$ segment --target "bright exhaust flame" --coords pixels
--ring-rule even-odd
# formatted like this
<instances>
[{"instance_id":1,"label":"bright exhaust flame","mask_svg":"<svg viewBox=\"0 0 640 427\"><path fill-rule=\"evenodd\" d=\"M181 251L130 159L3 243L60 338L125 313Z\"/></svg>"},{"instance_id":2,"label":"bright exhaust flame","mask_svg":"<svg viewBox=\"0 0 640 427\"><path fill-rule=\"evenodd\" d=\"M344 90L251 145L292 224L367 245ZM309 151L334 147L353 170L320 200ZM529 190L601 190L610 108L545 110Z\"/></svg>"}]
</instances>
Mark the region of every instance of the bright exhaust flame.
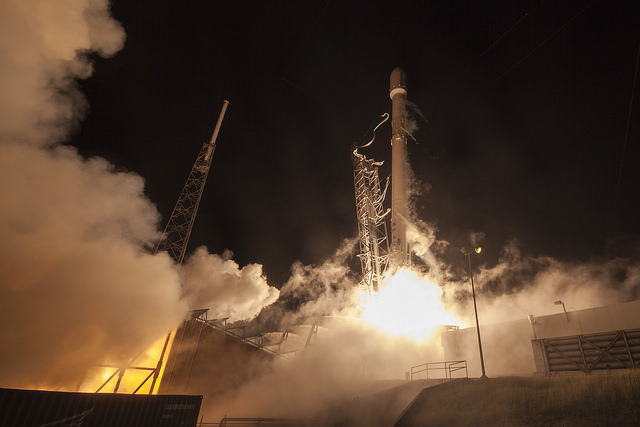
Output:
<instances>
[{"instance_id":1,"label":"bright exhaust flame","mask_svg":"<svg viewBox=\"0 0 640 427\"><path fill-rule=\"evenodd\" d=\"M418 341L424 341L430 339L439 327L446 325L463 325L462 321L458 319L449 311L445 307L441 300L442 290L428 278L406 269L402 269L392 276L385 280L384 285L377 295L373 295L369 298L361 315L362 319L375 326L380 330L392 336L405 336Z\"/></svg>"}]
</instances>

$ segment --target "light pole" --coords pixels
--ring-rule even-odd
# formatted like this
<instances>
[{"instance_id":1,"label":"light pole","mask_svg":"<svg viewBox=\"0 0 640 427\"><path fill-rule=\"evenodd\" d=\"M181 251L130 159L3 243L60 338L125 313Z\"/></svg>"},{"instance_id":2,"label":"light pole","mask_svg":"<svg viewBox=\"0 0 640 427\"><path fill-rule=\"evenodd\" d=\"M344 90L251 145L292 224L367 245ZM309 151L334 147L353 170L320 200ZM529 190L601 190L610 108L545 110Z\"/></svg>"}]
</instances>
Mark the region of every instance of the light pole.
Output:
<instances>
[{"instance_id":1,"label":"light pole","mask_svg":"<svg viewBox=\"0 0 640 427\"><path fill-rule=\"evenodd\" d=\"M480 254L482 249L481 247L477 247L469 249L464 246L461 250L463 255L467 256L469 269L470 279L471 283L473 300L478 343L481 366L482 373L481 378L487 378L485 371L485 367L479 325L477 308L476 299L475 289L472 271L470 256L473 253Z\"/></svg>"},{"instance_id":2,"label":"light pole","mask_svg":"<svg viewBox=\"0 0 640 427\"><path fill-rule=\"evenodd\" d=\"M555 303L553 304L558 305L562 305L564 314L567 321L568 323L569 321L568 315L567 313L564 302L560 300L558 300L553 302Z\"/></svg>"}]
</instances>

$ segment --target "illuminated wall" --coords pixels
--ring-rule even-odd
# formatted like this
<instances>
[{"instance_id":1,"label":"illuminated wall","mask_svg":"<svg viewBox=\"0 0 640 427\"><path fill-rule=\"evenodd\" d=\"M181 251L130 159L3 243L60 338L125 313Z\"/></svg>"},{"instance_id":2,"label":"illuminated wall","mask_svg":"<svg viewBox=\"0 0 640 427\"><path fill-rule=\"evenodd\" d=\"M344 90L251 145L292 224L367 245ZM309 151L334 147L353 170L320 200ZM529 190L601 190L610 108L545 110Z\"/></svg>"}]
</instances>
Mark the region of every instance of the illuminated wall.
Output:
<instances>
[{"instance_id":1,"label":"illuminated wall","mask_svg":"<svg viewBox=\"0 0 640 427\"><path fill-rule=\"evenodd\" d=\"M579 310L570 310L564 313L559 305L560 313L556 314L536 317L532 316L519 320L495 324L481 325L480 329L487 376L512 375L529 375L536 372L536 365L532 348L532 340L537 339L571 336L640 328L640 300L630 302ZM445 360L467 360L470 376L481 376L476 327L456 330L448 330L442 337Z\"/></svg>"}]
</instances>

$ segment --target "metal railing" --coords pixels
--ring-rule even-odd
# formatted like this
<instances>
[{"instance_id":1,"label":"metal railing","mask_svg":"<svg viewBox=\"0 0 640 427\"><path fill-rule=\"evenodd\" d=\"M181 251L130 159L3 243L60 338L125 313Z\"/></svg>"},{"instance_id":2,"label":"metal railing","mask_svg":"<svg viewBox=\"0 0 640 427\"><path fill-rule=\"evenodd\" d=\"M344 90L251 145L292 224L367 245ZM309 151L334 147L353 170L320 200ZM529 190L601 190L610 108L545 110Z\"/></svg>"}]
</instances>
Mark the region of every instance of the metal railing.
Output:
<instances>
[{"instance_id":1,"label":"metal railing","mask_svg":"<svg viewBox=\"0 0 640 427\"><path fill-rule=\"evenodd\" d=\"M410 367L410 380L413 381L415 375L426 371L426 379L439 379L443 376L430 376L430 372L438 372L444 375L444 379L463 378L468 378L467 360L462 360L458 361L447 361L426 363ZM464 371L462 376L453 376L462 371Z\"/></svg>"},{"instance_id":2,"label":"metal railing","mask_svg":"<svg viewBox=\"0 0 640 427\"><path fill-rule=\"evenodd\" d=\"M256 336L246 336L246 325L235 326L231 327L227 326L227 322L228 318L207 319L207 315L208 309L192 310L192 319L214 329L221 331L228 335L238 339L250 345L280 358L289 359L296 356L297 350L287 350L282 348L284 343L285 348L288 332L283 333L279 341L275 342L269 342L264 339L264 334Z\"/></svg>"},{"instance_id":3,"label":"metal railing","mask_svg":"<svg viewBox=\"0 0 640 427\"><path fill-rule=\"evenodd\" d=\"M230 418L225 416L218 424L201 423L199 426L214 425L221 427L233 426L238 427L269 426L274 427L282 427L299 426L301 421L297 420L280 418Z\"/></svg>"}]
</instances>

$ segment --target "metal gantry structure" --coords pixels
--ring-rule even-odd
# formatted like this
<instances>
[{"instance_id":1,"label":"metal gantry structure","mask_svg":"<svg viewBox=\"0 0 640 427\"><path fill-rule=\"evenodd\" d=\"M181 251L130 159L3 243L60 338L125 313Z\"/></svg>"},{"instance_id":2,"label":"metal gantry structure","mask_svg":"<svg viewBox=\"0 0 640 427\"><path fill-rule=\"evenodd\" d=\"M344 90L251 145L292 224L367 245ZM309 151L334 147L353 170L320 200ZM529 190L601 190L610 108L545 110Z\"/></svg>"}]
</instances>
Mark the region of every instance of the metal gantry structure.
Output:
<instances>
[{"instance_id":1,"label":"metal gantry structure","mask_svg":"<svg viewBox=\"0 0 640 427\"><path fill-rule=\"evenodd\" d=\"M154 254L166 251L176 264L180 266L184 259L188 243L211 165L216 146L216 142L229 102L224 100L220 114L211 139L203 144L165 228L160 240L155 249ZM155 367L131 366L138 356L134 358L125 366L116 367L117 369L100 387L98 391L105 387L111 380L117 376L117 380L113 392L117 392L127 369L131 369L149 371L148 375L132 393L137 393L149 379L153 378L149 391L152 395L159 376L168 347L171 335L170 331L165 340L160 357Z\"/></svg>"},{"instance_id":2,"label":"metal gantry structure","mask_svg":"<svg viewBox=\"0 0 640 427\"><path fill-rule=\"evenodd\" d=\"M190 173L172 213L168 221L162 236L156 248L155 253L166 251L178 265L182 264L193 225L202 196L211 165L212 159L216 146L216 140L229 102L225 100L213 134L210 141L203 145Z\"/></svg>"},{"instance_id":3,"label":"metal gantry structure","mask_svg":"<svg viewBox=\"0 0 640 427\"><path fill-rule=\"evenodd\" d=\"M203 144L172 213L168 221L162 236L156 248L155 253L166 251L178 265L182 264L197 212L202 196L216 146L216 142L229 102L224 100L220 114L210 141ZM153 380L148 394L152 394L159 376L172 332L168 332L159 360L153 373Z\"/></svg>"},{"instance_id":4,"label":"metal gantry structure","mask_svg":"<svg viewBox=\"0 0 640 427\"><path fill-rule=\"evenodd\" d=\"M382 120L374 130L374 139L362 146L354 146L352 150L352 158L354 173L354 182L357 218L359 231L360 251L358 257L360 258L363 276L360 286L361 294L370 295L376 292L380 289L389 264L389 247L386 221L389 211L384 209L383 204L389 182L387 178L384 190L381 189L380 180L378 170L383 163L370 159L358 152L358 148L369 147L375 138L375 130L390 117L385 113Z\"/></svg>"}]
</instances>

